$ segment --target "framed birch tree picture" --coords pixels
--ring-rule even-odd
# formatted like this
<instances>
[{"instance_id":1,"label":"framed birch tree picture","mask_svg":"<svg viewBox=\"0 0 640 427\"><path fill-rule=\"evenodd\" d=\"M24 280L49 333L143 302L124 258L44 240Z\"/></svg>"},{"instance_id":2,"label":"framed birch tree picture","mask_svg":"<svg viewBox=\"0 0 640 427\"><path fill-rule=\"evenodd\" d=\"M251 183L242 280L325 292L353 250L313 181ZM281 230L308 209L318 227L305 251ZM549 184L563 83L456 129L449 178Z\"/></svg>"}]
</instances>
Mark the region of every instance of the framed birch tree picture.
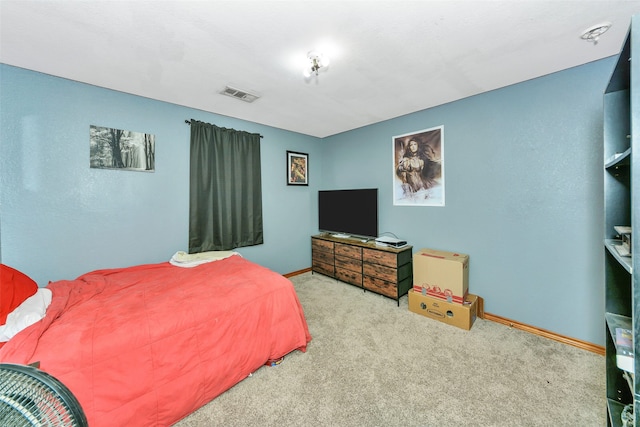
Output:
<instances>
[{"instance_id":1,"label":"framed birch tree picture","mask_svg":"<svg viewBox=\"0 0 640 427\"><path fill-rule=\"evenodd\" d=\"M101 169L116 169L151 172L155 172L155 135L144 133L90 125L90 167Z\"/></svg>"}]
</instances>

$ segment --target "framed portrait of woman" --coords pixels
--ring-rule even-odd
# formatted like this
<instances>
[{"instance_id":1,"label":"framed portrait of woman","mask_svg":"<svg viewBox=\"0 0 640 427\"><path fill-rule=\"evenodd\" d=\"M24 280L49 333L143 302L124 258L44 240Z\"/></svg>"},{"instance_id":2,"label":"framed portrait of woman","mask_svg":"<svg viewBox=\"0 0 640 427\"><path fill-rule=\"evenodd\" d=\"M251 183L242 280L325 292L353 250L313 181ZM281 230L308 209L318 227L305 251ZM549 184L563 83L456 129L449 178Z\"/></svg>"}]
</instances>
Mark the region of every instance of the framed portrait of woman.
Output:
<instances>
[{"instance_id":1,"label":"framed portrait of woman","mask_svg":"<svg viewBox=\"0 0 640 427\"><path fill-rule=\"evenodd\" d=\"M392 137L394 158L393 189L394 205L411 206L445 206L444 146L444 126L435 127Z\"/></svg>"},{"instance_id":2,"label":"framed portrait of woman","mask_svg":"<svg viewBox=\"0 0 640 427\"><path fill-rule=\"evenodd\" d=\"M309 170L309 155L305 153L301 153L292 151L287 151L287 185L297 185L308 186Z\"/></svg>"}]
</instances>

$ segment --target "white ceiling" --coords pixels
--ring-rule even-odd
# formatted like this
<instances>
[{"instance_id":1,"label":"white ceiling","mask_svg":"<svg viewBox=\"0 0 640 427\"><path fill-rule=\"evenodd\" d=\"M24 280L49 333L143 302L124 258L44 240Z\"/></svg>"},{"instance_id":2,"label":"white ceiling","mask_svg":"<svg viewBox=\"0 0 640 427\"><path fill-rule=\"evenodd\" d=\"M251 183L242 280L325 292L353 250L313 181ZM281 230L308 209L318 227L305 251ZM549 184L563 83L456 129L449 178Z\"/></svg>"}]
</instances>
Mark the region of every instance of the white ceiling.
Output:
<instances>
[{"instance_id":1,"label":"white ceiling","mask_svg":"<svg viewBox=\"0 0 640 427\"><path fill-rule=\"evenodd\" d=\"M324 137L481 93L617 54L621 49L632 15L640 12L640 0L521 0L325 1L321 0L275 1L56 1L0 0L0 62L128 93L315 136ZM301 74L308 50L321 49L332 61L328 70L307 81ZM595 45L579 38L586 28L608 21L614 25ZM262 96L252 104L218 94L227 84Z\"/></svg>"}]
</instances>

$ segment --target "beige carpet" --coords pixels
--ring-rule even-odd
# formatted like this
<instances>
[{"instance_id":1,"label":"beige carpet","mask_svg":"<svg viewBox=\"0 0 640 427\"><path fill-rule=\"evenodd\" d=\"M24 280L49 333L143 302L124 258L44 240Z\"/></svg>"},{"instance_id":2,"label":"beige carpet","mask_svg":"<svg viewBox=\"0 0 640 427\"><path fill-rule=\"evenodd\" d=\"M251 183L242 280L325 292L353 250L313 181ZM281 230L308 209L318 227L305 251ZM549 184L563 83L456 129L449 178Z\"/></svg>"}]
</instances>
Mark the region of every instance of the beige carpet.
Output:
<instances>
[{"instance_id":1,"label":"beige carpet","mask_svg":"<svg viewBox=\"0 0 640 427\"><path fill-rule=\"evenodd\" d=\"M399 309L394 301L317 274L306 273L292 278L305 312L313 339L306 353L296 352L287 356L278 367L264 367L176 425L180 427L205 426L419 426L430 427L453 426L606 426L604 357L590 352L489 321L478 319L469 332L408 312L406 296L401 299Z\"/></svg>"}]
</instances>

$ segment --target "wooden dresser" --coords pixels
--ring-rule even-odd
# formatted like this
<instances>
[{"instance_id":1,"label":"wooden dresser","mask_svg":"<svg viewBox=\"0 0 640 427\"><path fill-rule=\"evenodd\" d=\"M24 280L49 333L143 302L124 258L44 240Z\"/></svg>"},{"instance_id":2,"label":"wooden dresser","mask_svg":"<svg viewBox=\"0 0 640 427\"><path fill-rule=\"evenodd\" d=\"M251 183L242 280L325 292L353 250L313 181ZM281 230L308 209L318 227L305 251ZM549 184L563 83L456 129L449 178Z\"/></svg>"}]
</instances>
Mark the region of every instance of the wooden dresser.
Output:
<instances>
[{"instance_id":1,"label":"wooden dresser","mask_svg":"<svg viewBox=\"0 0 640 427\"><path fill-rule=\"evenodd\" d=\"M328 234L312 236L312 271L332 277L339 280L388 297L396 300L399 307L399 300L412 286L412 246L406 246L398 249L394 248L378 246L373 241L363 242L359 239L336 238Z\"/></svg>"}]
</instances>

